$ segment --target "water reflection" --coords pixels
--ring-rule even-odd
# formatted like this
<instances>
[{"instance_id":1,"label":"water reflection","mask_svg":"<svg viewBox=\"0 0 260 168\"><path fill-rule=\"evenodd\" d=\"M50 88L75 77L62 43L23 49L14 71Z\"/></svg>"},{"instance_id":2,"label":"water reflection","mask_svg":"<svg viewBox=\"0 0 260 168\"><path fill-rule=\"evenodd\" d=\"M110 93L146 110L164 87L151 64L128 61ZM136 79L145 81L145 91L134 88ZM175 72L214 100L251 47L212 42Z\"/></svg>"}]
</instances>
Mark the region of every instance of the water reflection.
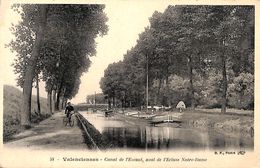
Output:
<instances>
[{"instance_id":1,"label":"water reflection","mask_svg":"<svg viewBox=\"0 0 260 168\"><path fill-rule=\"evenodd\" d=\"M206 135L198 132L179 128L165 127L153 127L148 126L144 127L127 127L129 128L123 127L119 128L107 127L103 130L102 134L107 137L108 140L116 147L144 148L160 149L177 148L206 148L208 143L208 139L204 136Z\"/></svg>"},{"instance_id":2,"label":"water reflection","mask_svg":"<svg viewBox=\"0 0 260 168\"><path fill-rule=\"evenodd\" d=\"M194 129L181 128L171 127L166 125L153 127L148 125L138 125L138 123L128 122L121 118L115 116L106 118L101 114L96 113L92 114L88 113L82 113L83 116L87 118L88 121L94 125L111 145L111 147L116 148L129 148L158 149L219 149L223 148L228 149L228 148L235 149L253 149L253 139L244 138L240 135L232 136L222 134L210 129L204 130L202 131Z\"/></svg>"}]
</instances>

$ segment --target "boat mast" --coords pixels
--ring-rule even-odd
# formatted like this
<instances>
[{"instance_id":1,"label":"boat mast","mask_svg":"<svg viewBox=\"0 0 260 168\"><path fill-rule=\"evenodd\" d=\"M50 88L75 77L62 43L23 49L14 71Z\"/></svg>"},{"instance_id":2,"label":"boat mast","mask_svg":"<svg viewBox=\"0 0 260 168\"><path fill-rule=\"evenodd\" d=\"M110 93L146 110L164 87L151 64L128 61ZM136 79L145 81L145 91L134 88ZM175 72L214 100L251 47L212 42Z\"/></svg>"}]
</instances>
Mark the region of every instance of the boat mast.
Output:
<instances>
[{"instance_id":1,"label":"boat mast","mask_svg":"<svg viewBox=\"0 0 260 168\"><path fill-rule=\"evenodd\" d=\"M96 93L95 91L94 98L94 108L96 111Z\"/></svg>"},{"instance_id":2,"label":"boat mast","mask_svg":"<svg viewBox=\"0 0 260 168\"><path fill-rule=\"evenodd\" d=\"M149 96L148 89L148 78L149 80L148 75L148 53L146 56L146 61L147 59L146 64L146 111L148 114L148 100L149 102L148 97Z\"/></svg>"}]
</instances>

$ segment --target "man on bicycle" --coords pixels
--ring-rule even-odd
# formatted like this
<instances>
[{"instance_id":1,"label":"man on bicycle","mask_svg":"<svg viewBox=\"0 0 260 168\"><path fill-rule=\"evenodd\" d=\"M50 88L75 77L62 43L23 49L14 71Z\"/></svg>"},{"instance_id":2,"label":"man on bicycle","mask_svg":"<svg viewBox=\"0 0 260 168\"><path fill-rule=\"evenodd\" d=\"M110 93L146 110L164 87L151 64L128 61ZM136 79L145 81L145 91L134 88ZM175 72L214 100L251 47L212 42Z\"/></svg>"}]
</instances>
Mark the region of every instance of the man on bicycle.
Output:
<instances>
[{"instance_id":1,"label":"man on bicycle","mask_svg":"<svg viewBox=\"0 0 260 168\"><path fill-rule=\"evenodd\" d=\"M68 102L66 108L65 109L65 113L68 119L69 119L69 123L71 120L71 114L72 116L71 112L74 111L74 107L72 106L70 102Z\"/></svg>"}]
</instances>

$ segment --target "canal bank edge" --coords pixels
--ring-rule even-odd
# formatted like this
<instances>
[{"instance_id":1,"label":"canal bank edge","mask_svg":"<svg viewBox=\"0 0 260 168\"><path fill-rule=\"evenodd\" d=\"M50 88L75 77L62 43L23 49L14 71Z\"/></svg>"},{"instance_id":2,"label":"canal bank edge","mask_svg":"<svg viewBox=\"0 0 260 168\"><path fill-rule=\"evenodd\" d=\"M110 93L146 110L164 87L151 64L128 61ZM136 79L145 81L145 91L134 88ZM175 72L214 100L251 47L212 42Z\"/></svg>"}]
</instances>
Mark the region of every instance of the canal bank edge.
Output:
<instances>
[{"instance_id":1,"label":"canal bank edge","mask_svg":"<svg viewBox=\"0 0 260 168\"><path fill-rule=\"evenodd\" d=\"M219 132L232 136L232 134L240 134L240 136L248 138L254 138L254 117L252 116L235 115L223 114L217 114L211 113L213 114L204 113L200 113L194 112L196 113L188 112L184 112L182 116L182 126L187 128L191 128L204 129L212 128Z\"/></svg>"},{"instance_id":2,"label":"canal bank edge","mask_svg":"<svg viewBox=\"0 0 260 168\"><path fill-rule=\"evenodd\" d=\"M104 136L102 136L100 132L79 113L77 113L77 118L79 125L78 125L82 132L84 140L87 145L89 149L98 149L104 150L112 146L111 145L107 140L105 140Z\"/></svg>"}]
</instances>

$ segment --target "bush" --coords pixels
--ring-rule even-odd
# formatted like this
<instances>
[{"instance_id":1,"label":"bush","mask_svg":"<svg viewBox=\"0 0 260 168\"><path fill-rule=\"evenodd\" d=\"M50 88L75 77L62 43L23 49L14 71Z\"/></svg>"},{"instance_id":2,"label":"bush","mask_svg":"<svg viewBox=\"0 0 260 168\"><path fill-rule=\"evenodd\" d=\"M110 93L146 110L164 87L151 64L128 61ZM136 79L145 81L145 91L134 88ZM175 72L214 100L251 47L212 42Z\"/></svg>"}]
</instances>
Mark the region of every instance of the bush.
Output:
<instances>
[{"instance_id":1,"label":"bush","mask_svg":"<svg viewBox=\"0 0 260 168\"><path fill-rule=\"evenodd\" d=\"M228 98L229 104L232 108L233 107L241 109L253 109L254 107L254 77L252 74L248 73L242 73L238 76L234 78L232 84L229 85L228 93L229 97Z\"/></svg>"}]
</instances>

